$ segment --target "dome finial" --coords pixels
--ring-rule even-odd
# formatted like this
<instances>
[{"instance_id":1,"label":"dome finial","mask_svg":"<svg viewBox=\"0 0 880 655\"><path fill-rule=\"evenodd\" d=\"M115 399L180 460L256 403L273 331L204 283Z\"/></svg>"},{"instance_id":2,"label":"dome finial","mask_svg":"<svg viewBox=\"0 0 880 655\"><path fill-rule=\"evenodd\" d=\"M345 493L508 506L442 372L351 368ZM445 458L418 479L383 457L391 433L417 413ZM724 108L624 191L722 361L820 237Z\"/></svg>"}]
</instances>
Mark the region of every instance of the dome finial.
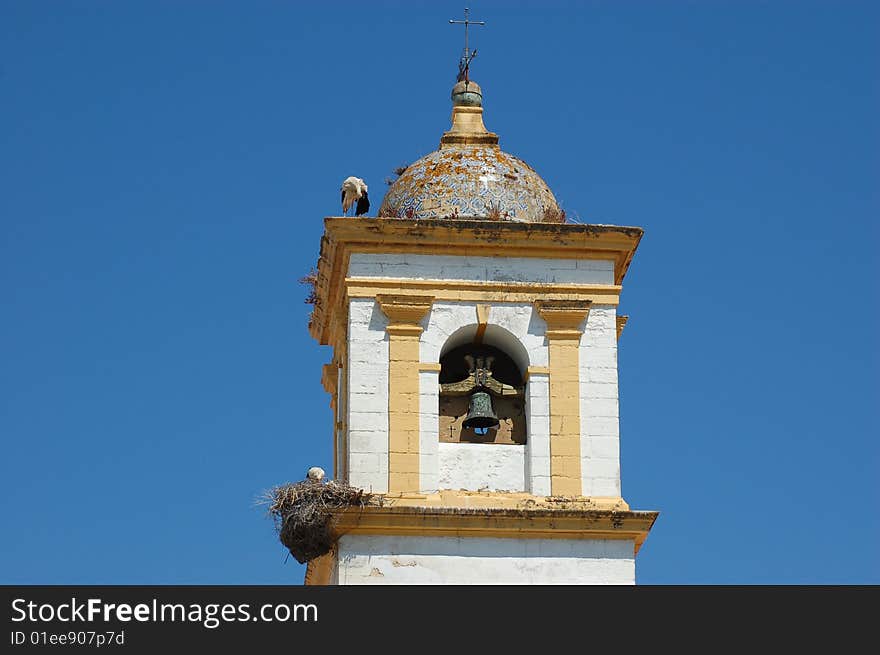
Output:
<instances>
[{"instance_id":1,"label":"dome finial","mask_svg":"<svg viewBox=\"0 0 880 655\"><path fill-rule=\"evenodd\" d=\"M453 102L452 127L441 137L440 148L450 145L475 144L498 145L498 135L488 132L483 123L482 114L482 94L480 86L469 78L469 66L478 51L469 49L468 34L468 25L485 25L485 21L470 21L469 16L469 9L465 8L465 20L449 20L450 24L463 24L465 28L465 43L463 53L459 63L459 70L456 83L452 91L451 97Z\"/></svg>"},{"instance_id":2,"label":"dome finial","mask_svg":"<svg viewBox=\"0 0 880 655\"><path fill-rule=\"evenodd\" d=\"M453 102L452 123L450 130L444 133L440 141L440 148L451 145L481 144L498 146L498 135L487 130L483 122L482 93L480 86L475 82L470 80L458 81L453 88L451 96Z\"/></svg>"},{"instance_id":3,"label":"dome finial","mask_svg":"<svg viewBox=\"0 0 880 655\"><path fill-rule=\"evenodd\" d=\"M469 20L469 8L465 7L464 11L465 17L463 21L451 19L449 21L450 24L463 24L465 27L465 43L463 53L459 63L459 70L457 82L468 81L469 69L469 65L477 53L477 50L470 51L468 40L468 31L469 25L485 26L485 21L473 21Z\"/></svg>"}]
</instances>

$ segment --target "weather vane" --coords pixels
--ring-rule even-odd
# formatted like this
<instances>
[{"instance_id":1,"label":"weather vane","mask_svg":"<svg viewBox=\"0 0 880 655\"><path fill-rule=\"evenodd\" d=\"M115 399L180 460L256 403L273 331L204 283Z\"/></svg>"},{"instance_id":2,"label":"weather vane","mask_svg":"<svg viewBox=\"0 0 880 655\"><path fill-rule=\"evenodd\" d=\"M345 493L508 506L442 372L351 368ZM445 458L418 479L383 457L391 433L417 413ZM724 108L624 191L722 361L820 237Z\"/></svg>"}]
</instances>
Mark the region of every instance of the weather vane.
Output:
<instances>
[{"instance_id":1,"label":"weather vane","mask_svg":"<svg viewBox=\"0 0 880 655\"><path fill-rule=\"evenodd\" d=\"M457 82L465 81L469 81L469 65L477 53L477 50L470 51L468 43L468 29L469 25L474 25L485 26L485 21L473 21L469 20L469 8L465 7L464 12L465 16L464 20L449 20L449 24L463 24L465 27L465 42L463 54L459 64L459 72L457 78Z\"/></svg>"}]
</instances>

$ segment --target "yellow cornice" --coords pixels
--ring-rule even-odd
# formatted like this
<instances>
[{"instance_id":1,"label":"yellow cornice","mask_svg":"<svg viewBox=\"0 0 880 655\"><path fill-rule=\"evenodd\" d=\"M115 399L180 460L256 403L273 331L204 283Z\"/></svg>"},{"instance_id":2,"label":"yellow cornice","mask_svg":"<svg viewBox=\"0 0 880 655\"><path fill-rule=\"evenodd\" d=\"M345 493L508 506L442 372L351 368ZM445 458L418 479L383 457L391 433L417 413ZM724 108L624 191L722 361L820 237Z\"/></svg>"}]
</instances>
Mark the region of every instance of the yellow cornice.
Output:
<instances>
[{"instance_id":1,"label":"yellow cornice","mask_svg":"<svg viewBox=\"0 0 880 655\"><path fill-rule=\"evenodd\" d=\"M549 300L572 301L589 301L596 304L618 305L621 286L615 285L500 282L391 278L372 278L351 276L344 279L347 295L352 298L372 298L381 293L392 293L398 295L418 294L430 292L435 300L446 301L498 302L531 302L538 296Z\"/></svg>"},{"instance_id":2,"label":"yellow cornice","mask_svg":"<svg viewBox=\"0 0 880 655\"><path fill-rule=\"evenodd\" d=\"M618 260L618 253L633 253L643 233L642 228L604 225L537 223L459 219L420 219L327 217L325 221L325 237L341 242L378 245L383 248L391 244L413 246L412 252L434 251L435 247L452 247L456 254L486 254L497 257L499 245L503 245L506 253L509 247L521 247L525 253L540 252L529 256L545 256L566 257L562 253L567 252L569 258L584 258L588 254L604 254L610 259Z\"/></svg>"},{"instance_id":3,"label":"yellow cornice","mask_svg":"<svg viewBox=\"0 0 880 655\"><path fill-rule=\"evenodd\" d=\"M505 509L517 510L530 509L557 510L602 510L627 511L631 509L629 505L622 497L588 496L554 496L534 495L527 492L475 491L443 489L432 493L419 493L411 492L382 494L383 505L399 507L403 506L418 507Z\"/></svg>"},{"instance_id":4,"label":"yellow cornice","mask_svg":"<svg viewBox=\"0 0 880 655\"><path fill-rule=\"evenodd\" d=\"M417 536L570 539L617 539L632 540L637 553L657 518L658 512L630 511L619 511L603 509L530 509L408 506L374 506L350 508L334 513L333 529L337 536L348 534Z\"/></svg>"},{"instance_id":5,"label":"yellow cornice","mask_svg":"<svg viewBox=\"0 0 880 655\"><path fill-rule=\"evenodd\" d=\"M325 221L315 289L317 300L309 325L311 335L322 344L331 343L335 319L346 290L345 280L351 252L378 253L419 253L485 256L497 256L501 246L508 257L538 257L562 259L609 259L615 263L615 285L606 285L596 292L617 297L620 285L643 232L641 228L598 225L498 222L482 220L363 218L328 217ZM481 295L487 290L459 288L458 293L478 296L470 299L479 301L492 299ZM588 285L552 285L554 292L572 293L571 287ZM441 285L449 289L450 283L444 280ZM590 297L595 303L604 301ZM527 290L514 290L522 294ZM513 285L506 285L509 292Z\"/></svg>"}]
</instances>

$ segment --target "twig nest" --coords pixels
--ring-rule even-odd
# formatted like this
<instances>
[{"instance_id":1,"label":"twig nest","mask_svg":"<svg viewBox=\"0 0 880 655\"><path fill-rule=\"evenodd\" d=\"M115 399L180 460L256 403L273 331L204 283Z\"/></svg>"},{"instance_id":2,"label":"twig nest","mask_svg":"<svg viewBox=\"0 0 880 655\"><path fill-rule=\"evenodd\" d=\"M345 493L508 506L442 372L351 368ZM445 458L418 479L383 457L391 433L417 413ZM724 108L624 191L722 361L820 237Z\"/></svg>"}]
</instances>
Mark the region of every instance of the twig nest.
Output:
<instances>
[{"instance_id":1,"label":"twig nest","mask_svg":"<svg viewBox=\"0 0 880 655\"><path fill-rule=\"evenodd\" d=\"M297 483L278 486L267 493L268 512L273 516L280 540L298 562L305 563L329 552L335 544L336 538L333 533L334 512L349 507L363 507L367 505L381 505L383 498L366 492L342 482L331 481L321 485L321 478L314 479L310 468L308 479Z\"/></svg>"}]
</instances>

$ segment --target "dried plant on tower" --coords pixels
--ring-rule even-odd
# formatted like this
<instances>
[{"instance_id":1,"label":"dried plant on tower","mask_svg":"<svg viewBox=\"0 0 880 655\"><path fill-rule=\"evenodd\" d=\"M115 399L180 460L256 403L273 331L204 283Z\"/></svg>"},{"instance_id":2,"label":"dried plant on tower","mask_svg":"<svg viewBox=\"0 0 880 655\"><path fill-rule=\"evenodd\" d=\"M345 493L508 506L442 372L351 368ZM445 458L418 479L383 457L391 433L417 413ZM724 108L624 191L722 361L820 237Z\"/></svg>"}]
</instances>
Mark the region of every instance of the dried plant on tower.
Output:
<instances>
[{"instance_id":1,"label":"dried plant on tower","mask_svg":"<svg viewBox=\"0 0 880 655\"><path fill-rule=\"evenodd\" d=\"M299 282L310 287L308 296L304 300L305 304L317 305L319 300L316 291L318 276L318 271L313 267L308 274L299 279Z\"/></svg>"},{"instance_id":2,"label":"dried plant on tower","mask_svg":"<svg viewBox=\"0 0 880 655\"><path fill-rule=\"evenodd\" d=\"M549 207L544 210L543 221L547 223L557 223L562 224L566 222L566 214L565 210L560 208Z\"/></svg>"}]
</instances>

